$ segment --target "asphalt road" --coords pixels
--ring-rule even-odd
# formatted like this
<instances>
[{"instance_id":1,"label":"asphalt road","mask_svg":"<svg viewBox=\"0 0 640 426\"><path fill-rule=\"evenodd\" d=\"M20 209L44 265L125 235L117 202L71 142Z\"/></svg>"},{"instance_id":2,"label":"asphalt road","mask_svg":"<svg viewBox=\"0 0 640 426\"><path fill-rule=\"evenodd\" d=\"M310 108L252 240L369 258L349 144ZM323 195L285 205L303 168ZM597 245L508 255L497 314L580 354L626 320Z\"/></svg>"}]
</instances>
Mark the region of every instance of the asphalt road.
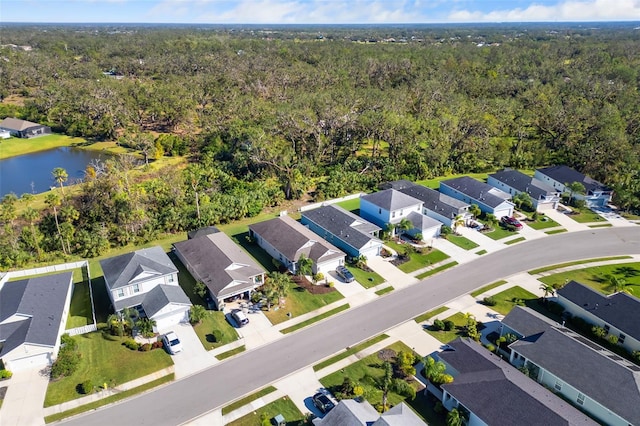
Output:
<instances>
[{"instance_id":1,"label":"asphalt road","mask_svg":"<svg viewBox=\"0 0 640 426\"><path fill-rule=\"evenodd\" d=\"M579 259L640 253L640 226L607 228L555 235L514 245L443 272L422 282L329 318L318 324L281 338L269 344L229 359L199 373L172 383L157 390L67 421L64 425L112 425L117 423L143 425L178 425L186 422L303 368L313 364L341 350L381 333L421 314L482 286L519 272L545 266Z\"/></svg>"}]
</instances>

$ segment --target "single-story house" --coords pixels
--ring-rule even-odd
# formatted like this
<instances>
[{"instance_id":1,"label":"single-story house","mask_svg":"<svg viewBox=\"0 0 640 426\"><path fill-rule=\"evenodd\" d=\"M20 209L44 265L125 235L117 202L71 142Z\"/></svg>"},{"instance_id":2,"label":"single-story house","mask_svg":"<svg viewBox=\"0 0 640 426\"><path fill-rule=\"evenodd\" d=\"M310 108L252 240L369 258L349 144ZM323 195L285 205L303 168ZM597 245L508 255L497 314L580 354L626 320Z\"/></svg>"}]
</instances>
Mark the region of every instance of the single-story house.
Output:
<instances>
[{"instance_id":1,"label":"single-story house","mask_svg":"<svg viewBox=\"0 0 640 426\"><path fill-rule=\"evenodd\" d=\"M604 295L589 287L572 280L557 291L557 302L568 312L573 316L580 317L594 325L604 328L609 335L614 335L618 337L618 344L631 352L640 350L640 299L632 295L623 292L619 292L609 295Z\"/></svg>"},{"instance_id":2,"label":"single-story house","mask_svg":"<svg viewBox=\"0 0 640 426\"><path fill-rule=\"evenodd\" d=\"M214 234L221 232L217 227L213 226L208 226L206 227L205 227L190 231L187 233L188 239L192 239L207 235Z\"/></svg>"},{"instance_id":3,"label":"single-story house","mask_svg":"<svg viewBox=\"0 0 640 426\"><path fill-rule=\"evenodd\" d=\"M224 233L220 232L202 236L173 244L176 255L195 279L205 284L212 299L217 309L223 309L225 300L238 295L249 297L251 292L264 283L265 270L259 265Z\"/></svg>"},{"instance_id":4,"label":"single-story house","mask_svg":"<svg viewBox=\"0 0 640 426\"><path fill-rule=\"evenodd\" d=\"M597 425L598 423L528 377L477 343L467 339L459 338L447 345L445 349L434 357L445 364L447 373L453 376L453 382L441 385L440 389L430 384L427 389L439 398L447 410L457 408L468 416L467 426L472 426L555 425L559 426L572 425Z\"/></svg>"},{"instance_id":5,"label":"single-story house","mask_svg":"<svg viewBox=\"0 0 640 426\"><path fill-rule=\"evenodd\" d=\"M441 193L445 194L469 204L474 204L478 206L483 213L495 215L499 219L504 216L513 216L514 204L510 201L512 197L507 193L490 185L467 176L441 181L439 189Z\"/></svg>"},{"instance_id":6,"label":"single-story house","mask_svg":"<svg viewBox=\"0 0 640 426\"><path fill-rule=\"evenodd\" d=\"M538 210L551 209L556 209L561 199L561 191L538 179L527 175L519 171L511 169L504 169L488 176L487 183L513 196L522 193L526 193L531 199L534 209Z\"/></svg>"},{"instance_id":7,"label":"single-story house","mask_svg":"<svg viewBox=\"0 0 640 426\"><path fill-rule=\"evenodd\" d=\"M607 350L596 343L559 324L554 323L532 309L516 306L502 321L503 326L502 335L512 330L520 339L509 345L511 363L517 367L526 367L534 380L557 393L603 424L614 426L640 425L640 367Z\"/></svg>"},{"instance_id":8,"label":"single-story house","mask_svg":"<svg viewBox=\"0 0 640 426\"><path fill-rule=\"evenodd\" d=\"M45 135L51 133L51 128L47 126L15 118L8 117L0 122L0 130L9 131L11 135L21 138L28 138Z\"/></svg>"},{"instance_id":9,"label":"single-story house","mask_svg":"<svg viewBox=\"0 0 640 426\"><path fill-rule=\"evenodd\" d=\"M464 202L435 190L421 185L414 184L399 190L399 191L421 201L422 203L422 213L429 217L437 220L447 226L454 228L456 221L460 220L464 223L472 219L472 215L468 210L470 206L469 203Z\"/></svg>"},{"instance_id":10,"label":"single-story house","mask_svg":"<svg viewBox=\"0 0 640 426\"><path fill-rule=\"evenodd\" d=\"M427 424L423 421L403 402L391 408L387 411L383 413L379 413L368 401L364 400L360 402L353 399L343 399L330 411L322 418L316 418L312 421L314 426L422 426Z\"/></svg>"},{"instance_id":11,"label":"single-story house","mask_svg":"<svg viewBox=\"0 0 640 426\"><path fill-rule=\"evenodd\" d=\"M0 139L7 139L11 137L11 134L9 130L0 129Z\"/></svg>"},{"instance_id":12,"label":"single-story house","mask_svg":"<svg viewBox=\"0 0 640 426\"><path fill-rule=\"evenodd\" d=\"M33 368L42 368L51 364L57 355L60 344L60 338L66 328L73 287L73 272L65 272L56 274L6 282L0 289L0 358L8 371L18 371Z\"/></svg>"},{"instance_id":13,"label":"single-story house","mask_svg":"<svg viewBox=\"0 0 640 426\"><path fill-rule=\"evenodd\" d=\"M154 246L99 261L104 274L105 285L115 312L120 312L126 308L134 308L156 322L156 330L164 329L180 323L188 322L191 303L189 299L178 283L178 270L160 246Z\"/></svg>"},{"instance_id":14,"label":"single-story house","mask_svg":"<svg viewBox=\"0 0 640 426\"><path fill-rule=\"evenodd\" d=\"M249 225L250 236L256 241L259 246L293 273L297 273L299 257L304 256L312 260L312 272L326 275L330 271L335 270L337 266L344 265L346 254L332 244L324 240L305 226L288 216L284 215L270 220Z\"/></svg>"},{"instance_id":15,"label":"single-story house","mask_svg":"<svg viewBox=\"0 0 640 426\"><path fill-rule=\"evenodd\" d=\"M574 194L575 198L584 200L588 207L603 207L610 203L613 195L613 190L605 185L581 173L574 169L564 165L554 166L538 169L535 172L534 177L548 184L559 191L567 193L570 192L567 185L577 182L581 183L584 187L586 192L585 194Z\"/></svg>"},{"instance_id":16,"label":"single-story house","mask_svg":"<svg viewBox=\"0 0 640 426\"><path fill-rule=\"evenodd\" d=\"M410 235L422 234L424 240L439 237L442 224L438 221L422 214L422 201L394 189L386 189L377 192L365 195L360 198L360 216L365 219L372 222L384 229L390 224L395 225L406 219L412 223L413 228L405 232Z\"/></svg>"},{"instance_id":17,"label":"single-story house","mask_svg":"<svg viewBox=\"0 0 640 426\"><path fill-rule=\"evenodd\" d=\"M379 255L383 242L375 236L380 231L380 227L336 205L327 205L319 208L306 211L302 213L301 223L317 234L343 251L349 256L356 258L362 256L369 258Z\"/></svg>"}]
</instances>

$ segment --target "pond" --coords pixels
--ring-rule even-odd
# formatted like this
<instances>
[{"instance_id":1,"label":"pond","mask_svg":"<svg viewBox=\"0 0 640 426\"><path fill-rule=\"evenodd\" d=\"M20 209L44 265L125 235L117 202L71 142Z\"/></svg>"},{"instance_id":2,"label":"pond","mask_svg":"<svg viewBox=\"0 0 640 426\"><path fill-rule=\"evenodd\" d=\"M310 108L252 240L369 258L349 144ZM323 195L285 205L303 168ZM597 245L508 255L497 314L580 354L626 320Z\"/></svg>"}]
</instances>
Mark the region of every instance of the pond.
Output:
<instances>
[{"instance_id":1,"label":"pond","mask_svg":"<svg viewBox=\"0 0 640 426\"><path fill-rule=\"evenodd\" d=\"M61 147L54 149L21 155L0 160L0 197L12 192L19 197L24 193L39 193L44 192L57 185L52 175L53 168L61 167L67 171L68 179L65 185L77 183L83 179L86 166L94 160L106 160L110 154L96 151L86 150L70 147Z\"/></svg>"}]
</instances>

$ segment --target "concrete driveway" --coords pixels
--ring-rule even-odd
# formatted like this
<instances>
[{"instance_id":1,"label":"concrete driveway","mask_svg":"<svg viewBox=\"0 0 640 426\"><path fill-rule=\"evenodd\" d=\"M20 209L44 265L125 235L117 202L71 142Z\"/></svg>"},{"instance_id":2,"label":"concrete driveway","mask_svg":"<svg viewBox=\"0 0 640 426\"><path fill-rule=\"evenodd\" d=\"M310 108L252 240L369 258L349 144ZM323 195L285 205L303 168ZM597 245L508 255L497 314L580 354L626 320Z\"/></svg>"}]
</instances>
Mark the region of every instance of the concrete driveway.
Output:
<instances>
[{"instance_id":1,"label":"concrete driveway","mask_svg":"<svg viewBox=\"0 0 640 426\"><path fill-rule=\"evenodd\" d=\"M189 323L181 324L159 331L162 335L171 331L175 331L183 346L183 351L171 356L174 362L176 380L185 377L207 368L219 362L213 355L206 351L195 332L193 328Z\"/></svg>"},{"instance_id":2,"label":"concrete driveway","mask_svg":"<svg viewBox=\"0 0 640 426\"><path fill-rule=\"evenodd\" d=\"M11 379L0 383L0 386L6 386L8 387L0 413L0 424L3 426L21 426L44 425L44 414L43 403L49 381L49 377L48 370L44 370L40 367L28 370L16 371Z\"/></svg>"}]
</instances>

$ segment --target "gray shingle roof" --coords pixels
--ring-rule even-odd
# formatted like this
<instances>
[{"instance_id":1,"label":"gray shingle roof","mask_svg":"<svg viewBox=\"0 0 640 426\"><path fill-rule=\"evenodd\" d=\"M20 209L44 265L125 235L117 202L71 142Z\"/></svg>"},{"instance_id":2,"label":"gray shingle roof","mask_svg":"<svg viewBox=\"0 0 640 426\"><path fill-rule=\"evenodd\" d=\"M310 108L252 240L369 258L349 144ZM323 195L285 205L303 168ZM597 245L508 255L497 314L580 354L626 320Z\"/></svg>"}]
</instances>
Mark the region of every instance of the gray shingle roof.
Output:
<instances>
[{"instance_id":1,"label":"gray shingle roof","mask_svg":"<svg viewBox=\"0 0 640 426\"><path fill-rule=\"evenodd\" d=\"M15 118L7 117L0 122L0 128L3 128L15 131L23 131L33 127L41 126L40 124L20 119Z\"/></svg>"},{"instance_id":2,"label":"gray shingle roof","mask_svg":"<svg viewBox=\"0 0 640 426\"><path fill-rule=\"evenodd\" d=\"M192 239L204 236L221 232L217 227L213 226L207 226L207 227L196 229L198 230L189 231L187 235L188 235L188 239Z\"/></svg>"},{"instance_id":3,"label":"gray shingle roof","mask_svg":"<svg viewBox=\"0 0 640 426\"><path fill-rule=\"evenodd\" d=\"M439 184L444 185L457 190L475 200L480 201L490 207L496 207L511 198L511 196L505 192L485 183L466 176L461 177L443 181Z\"/></svg>"},{"instance_id":4,"label":"gray shingle roof","mask_svg":"<svg viewBox=\"0 0 640 426\"><path fill-rule=\"evenodd\" d=\"M611 188L581 173L576 170L565 165L561 165L557 166L554 166L538 169L539 172L564 185L568 183L579 182L583 184L587 192L587 193L595 191L611 191Z\"/></svg>"},{"instance_id":5,"label":"gray shingle roof","mask_svg":"<svg viewBox=\"0 0 640 426\"><path fill-rule=\"evenodd\" d=\"M415 184L399 190L403 193L419 200L423 202L423 207L444 216L452 219L469 207L469 204L429 188L419 185Z\"/></svg>"},{"instance_id":6,"label":"gray shingle roof","mask_svg":"<svg viewBox=\"0 0 640 426\"><path fill-rule=\"evenodd\" d=\"M297 261L303 253L315 263L318 263L345 256L345 254L331 243L325 241L316 234L298 222L288 216L284 216L250 225L249 228L259 235L290 260Z\"/></svg>"},{"instance_id":7,"label":"gray shingle roof","mask_svg":"<svg viewBox=\"0 0 640 426\"><path fill-rule=\"evenodd\" d=\"M302 216L326 230L352 247L360 249L372 240L381 241L370 234L380 230L381 228L338 206L333 205L330 205L303 212Z\"/></svg>"},{"instance_id":8,"label":"gray shingle roof","mask_svg":"<svg viewBox=\"0 0 640 426\"><path fill-rule=\"evenodd\" d=\"M60 325L63 320L62 315L72 283L72 271L58 274L43 276L5 283L0 290L0 323L16 314L24 316L24 320L18 321L0 326L0 340L6 340L0 352L0 357L24 343L36 344L54 347L57 341Z\"/></svg>"},{"instance_id":9,"label":"gray shingle roof","mask_svg":"<svg viewBox=\"0 0 640 426\"><path fill-rule=\"evenodd\" d=\"M190 300L180 286L176 285L158 285L150 291L146 293L142 302L142 306L147 317L151 318L162 309L169 304L178 304L188 306L192 305L191 304Z\"/></svg>"},{"instance_id":10,"label":"gray shingle roof","mask_svg":"<svg viewBox=\"0 0 640 426\"><path fill-rule=\"evenodd\" d=\"M538 322L542 327L533 338L516 341L510 347L537 365L553 374L588 397L596 401L632 424L640 424L640 372L636 372L620 362L620 358L591 341L577 335L566 328L551 326L542 322ZM532 319L542 316L533 310L526 309ZM523 308L517 307L513 309L526 310ZM507 315L503 322L509 320Z\"/></svg>"},{"instance_id":11,"label":"gray shingle roof","mask_svg":"<svg viewBox=\"0 0 640 426\"><path fill-rule=\"evenodd\" d=\"M515 368L472 341L460 338L449 344L450 349L440 353L438 356L459 372L452 383L441 386L466 407L486 423L495 426L532 425L558 426L565 425L598 425L593 420L520 372Z\"/></svg>"},{"instance_id":12,"label":"gray shingle roof","mask_svg":"<svg viewBox=\"0 0 640 426\"><path fill-rule=\"evenodd\" d=\"M394 189L388 189L361 196L361 199L365 200L377 206L389 211L393 211L414 206L421 204L421 201Z\"/></svg>"},{"instance_id":13,"label":"gray shingle roof","mask_svg":"<svg viewBox=\"0 0 640 426\"><path fill-rule=\"evenodd\" d=\"M542 315L537 315L528 307L515 306L503 319L501 322L525 337L537 334L547 329L552 326L557 326L558 324L550 319Z\"/></svg>"},{"instance_id":14,"label":"gray shingle roof","mask_svg":"<svg viewBox=\"0 0 640 426\"><path fill-rule=\"evenodd\" d=\"M552 195L559 192L551 186L541 181L516 170L510 169L505 169L490 175L489 176L521 192L527 193L533 198L537 200L543 197Z\"/></svg>"},{"instance_id":15,"label":"gray shingle roof","mask_svg":"<svg viewBox=\"0 0 640 426\"><path fill-rule=\"evenodd\" d=\"M323 419L314 419L313 423L317 426L351 426L360 425L365 426L370 424L380 416L378 412L366 401L360 403L351 399L346 399L340 401Z\"/></svg>"},{"instance_id":16,"label":"gray shingle roof","mask_svg":"<svg viewBox=\"0 0 640 426\"><path fill-rule=\"evenodd\" d=\"M586 286L575 281L571 281L562 288L557 291L558 295L581 307L610 325L614 326L626 334L640 341L640 299L628 294L620 292L606 296Z\"/></svg>"},{"instance_id":17,"label":"gray shingle roof","mask_svg":"<svg viewBox=\"0 0 640 426\"><path fill-rule=\"evenodd\" d=\"M424 426L427 424L419 418L413 411L413 410L404 403L400 403L387 411L381 414L379 419L374 422L372 426Z\"/></svg>"},{"instance_id":18,"label":"gray shingle roof","mask_svg":"<svg viewBox=\"0 0 640 426\"><path fill-rule=\"evenodd\" d=\"M415 185L416 184L408 180L400 179L402 180L391 181L383 183L379 185L379 189L383 190L388 189L393 189L401 191L406 188L408 188Z\"/></svg>"},{"instance_id":19,"label":"gray shingle roof","mask_svg":"<svg viewBox=\"0 0 640 426\"><path fill-rule=\"evenodd\" d=\"M224 233L216 233L173 244L175 249L188 264L189 268L195 274L194 278L204 283L208 288L214 297L223 297L227 294L232 294L240 288L251 288L255 287L252 277L265 273L264 269L259 265Z\"/></svg>"},{"instance_id":20,"label":"gray shingle roof","mask_svg":"<svg viewBox=\"0 0 640 426\"><path fill-rule=\"evenodd\" d=\"M143 249L106 259L100 261L106 283L111 290L130 285L136 282L136 277L143 272L158 276L169 275L177 272L176 268L161 247L157 246Z\"/></svg>"},{"instance_id":21,"label":"gray shingle roof","mask_svg":"<svg viewBox=\"0 0 640 426\"><path fill-rule=\"evenodd\" d=\"M417 212L411 212L407 215L407 219L413 224L414 228L418 229L422 231L435 227L442 226L441 222L437 220Z\"/></svg>"}]
</instances>

